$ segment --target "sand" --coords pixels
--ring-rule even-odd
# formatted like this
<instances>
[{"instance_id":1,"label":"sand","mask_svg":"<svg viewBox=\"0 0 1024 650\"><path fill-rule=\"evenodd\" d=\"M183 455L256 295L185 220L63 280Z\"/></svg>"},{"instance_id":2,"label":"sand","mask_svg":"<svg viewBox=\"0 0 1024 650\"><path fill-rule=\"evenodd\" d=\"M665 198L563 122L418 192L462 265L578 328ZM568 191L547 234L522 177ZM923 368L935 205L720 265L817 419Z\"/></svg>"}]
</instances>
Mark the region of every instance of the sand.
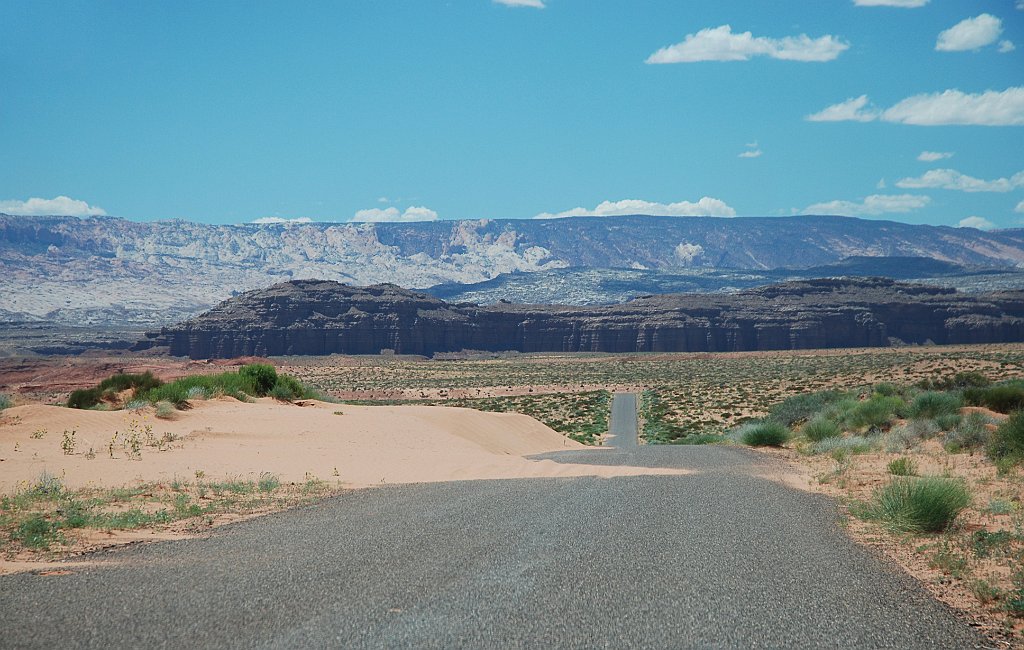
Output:
<instances>
[{"instance_id":1,"label":"sand","mask_svg":"<svg viewBox=\"0 0 1024 650\"><path fill-rule=\"evenodd\" d=\"M385 484L507 478L679 474L676 470L569 464L526 457L553 451L589 449L529 417L518 414L487 413L461 408L422 406L352 406L310 401L290 405L267 398L246 404L228 397L196 402L194 409L176 412L172 419L157 419L151 407L140 411L87 411L37 404L8 408L0 417L0 494L11 494L37 481L43 471L61 478L68 488L117 487L135 483L204 480L256 480L267 471L286 483L318 479L355 488ZM135 459L122 441L134 430L143 446ZM148 426L153 439L175 438L162 449L146 445ZM64 431L74 431L74 454L63 453ZM111 457L109 444L116 431L119 435ZM601 449L589 448L596 454L606 453Z\"/></svg>"}]
</instances>

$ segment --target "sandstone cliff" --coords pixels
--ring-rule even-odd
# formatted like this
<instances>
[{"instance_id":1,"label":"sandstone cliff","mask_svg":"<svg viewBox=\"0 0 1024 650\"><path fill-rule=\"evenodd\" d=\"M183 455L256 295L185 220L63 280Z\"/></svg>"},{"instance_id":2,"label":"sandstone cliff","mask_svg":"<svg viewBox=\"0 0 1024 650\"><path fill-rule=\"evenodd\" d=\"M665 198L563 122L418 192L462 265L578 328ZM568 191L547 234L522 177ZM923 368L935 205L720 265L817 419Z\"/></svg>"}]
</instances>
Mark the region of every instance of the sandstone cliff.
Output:
<instances>
[{"instance_id":1,"label":"sandstone cliff","mask_svg":"<svg viewBox=\"0 0 1024 650\"><path fill-rule=\"evenodd\" d=\"M631 352L734 351L888 346L894 344L940 344L1024 341L1024 290L965 295L950 289L917 285L874 278L790 282L731 294L674 294L644 297L616 306L489 305L455 304L388 284L360 287L318 280L290 281L225 301L204 315L147 335L136 349L166 346L172 355L200 358L219 358L252 355L376 354L384 350L421 355L464 350L540 352Z\"/></svg>"}]
</instances>

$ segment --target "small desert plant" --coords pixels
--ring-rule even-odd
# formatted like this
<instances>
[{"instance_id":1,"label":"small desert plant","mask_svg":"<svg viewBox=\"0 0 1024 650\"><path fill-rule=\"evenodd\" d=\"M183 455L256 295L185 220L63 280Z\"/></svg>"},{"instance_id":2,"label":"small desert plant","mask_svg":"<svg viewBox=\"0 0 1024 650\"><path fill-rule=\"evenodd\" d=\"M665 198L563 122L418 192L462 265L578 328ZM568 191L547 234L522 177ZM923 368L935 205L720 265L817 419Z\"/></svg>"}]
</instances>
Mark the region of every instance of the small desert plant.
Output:
<instances>
[{"instance_id":1,"label":"small desert plant","mask_svg":"<svg viewBox=\"0 0 1024 650\"><path fill-rule=\"evenodd\" d=\"M168 401L162 400L155 403L155 417L163 419L169 419L173 417L176 410L173 404Z\"/></svg>"},{"instance_id":2,"label":"small desert plant","mask_svg":"<svg viewBox=\"0 0 1024 650\"><path fill-rule=\"evenodd\" d=\"M148 406L150 403L144 400L135 399L130 401L124 405L124 410L135 411L140 411Z\"/></svg>"},{"instance_id":3,"label":"small desert plant","mask_svg":"<svg viewBox=\"0 0 1024 650\"><path fill-rule=\"evenodd\" d=\"M0 412L7 408L11 407L13 403L10 397L6 394L0 393Z\"/></svg>"},{"instance_id":4,"label":"small desert plant","mask_svg":"<svg viewBox=\"0 0 1024 650\"><path fill-rule=\"evenodd\" d=\"M763 421L744 425L738 432L739 440L744 444L751 446L780 446L790 438L790 431L784 425L771 421Z\"/></svg>"},{"instance_id":5,"label":"small desert plant","mask_svg":"<svg viewBox=\"0 0 1024 650\"><path fill-rule=\"evenodd\" d=\"M964 418L944 436L943 445L948 453L958 453L962 451L975 449L985 446L990 437L990 433L986 425L990 423L991 419L982 413L970 413Z\"/></svg>"},{"instance_id":6,"label":"small desert plant","mask_svg":"<svg viewBox=\"0 0 1024 650\"><path fill-rule=\"evenodd\" d=\"M934 533L944 531L964 508L971 504L971 496L962 481L940 477L924 477L920 478L900 477L876 492L869 513L896 531Z\"/></svg>"},{"instance_id":7,"label":"small desert plant","mask_svg":"<svg viewBox=\"0 0 1024 650\"><path fill-rule=\"evenodd\" d=\"M898 476L915 476L917 473L917 466L913 459L906 457L903 457L894 459L888 463L888 470L891 475Z\"/></svg>"},{"instance_id":8,"label":"small desert plant","mask_svg":"<svg viewBox=\"0 0 1024 650\"><path fill-rule=\"evenodd\" d=\"M934 422L941 431L950 431L957 427L961 423L963 416L959 413L950 413L948 414L942 414L938 415L934 418Z\"/></svg>"},{"instance_id":9,"label":"small desert plant","mask_svg":"<svg viewBox=\"0 0 1024 650\"><path fill-rule=\"evenodd\" d=\"M841 455L869 453L878 444L879 438L876 436L850 436L846 437L838 437L826 438L813 444L810 449L810 454L831 454L836 455L837 452Z\"/></svg>"},{"instance_id":10,"label":"small desert plant","mask_svg":"<svg viewBox=\"0 0 1024 650\"><path fill-rule=\"evenodd\" d=\"M957 394L929 391L919 394L913 401L908 412L911 417L917 419L933 419L941 416L958 414L963 404L962 400Z\"/></svg>"},{"instance_id":11,"label":"small desert plant","mask_svg":"<svg viewBox=\"0 0 1024 650\"><path fill-rule=\"evenodd\" d=\"M806 423L801 431L809 441L816 442L829 438L839 437L842 433L841 427L834 421L825 417L819 416Z\"/></svg>"},{"instance_id":12,"label":"small desert plant","mask_svg":"<svg viewBox=\"0 0 1024 650\"><path fill-rule=\"evenodd\" d=\"M74 454L76 445L76 430L64 430L62 435L61 448L65 455L70 455Z\"/></svg>"},{"instance_id":13,"label":"small desert plant","mask_svg":"<svg viewBox=\"0 0 1024 650\"><path fill-rule=\"evenodd\" d=\"M276 490L280 485L280 481L278 477L271 473L266 472L262 473L258 482L258 488L260 492L270 492Z\"/></svg>"},{"instance_id":14,"label":"small desert plant","mask_svg":"<svg viewBox=\"0 0 1024 650\"><path fill-rule=\"evenodd\" d=\"M1011 466L1024 460L1024 411L1015 411L991 434L986 451L990 458L1007 466Z\"/></svg>"},{"instance_id":15,"label":"small desert plant","mask_svg":"<svg viewBox=\"0 0 1024 650\"><path fill-rule=\"evenodd\" d=\"M205 387L199 386L193 386L186 391L186 400L202 400L209 399L210 393Z\"/></svg>"}]
</instances>

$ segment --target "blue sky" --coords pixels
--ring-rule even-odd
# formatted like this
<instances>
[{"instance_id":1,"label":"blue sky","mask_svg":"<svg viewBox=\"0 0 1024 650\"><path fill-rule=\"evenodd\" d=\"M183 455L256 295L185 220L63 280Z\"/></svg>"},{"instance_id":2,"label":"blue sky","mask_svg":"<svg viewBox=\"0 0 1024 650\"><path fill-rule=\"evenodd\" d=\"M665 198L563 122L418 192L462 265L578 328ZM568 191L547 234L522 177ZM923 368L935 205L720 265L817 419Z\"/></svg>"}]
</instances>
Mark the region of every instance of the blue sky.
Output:
<instances>
[{"instance_id":1,"label":"blue sky","mask_svg":"<svg viewBox=\"0 0 1024 650\"><path fill-rule=\"evenodd\" d=\"M918 223L1015 227L1024 224L1024 0L791 0L767 3L714 0L356 0L329 2L101 2L0 0L0 213L103 213L139 220L179 218L215 223L240 223L266 217L323 221L501 218L632 212L731 215L845 214Z\"/></svg>"}]
</instances>

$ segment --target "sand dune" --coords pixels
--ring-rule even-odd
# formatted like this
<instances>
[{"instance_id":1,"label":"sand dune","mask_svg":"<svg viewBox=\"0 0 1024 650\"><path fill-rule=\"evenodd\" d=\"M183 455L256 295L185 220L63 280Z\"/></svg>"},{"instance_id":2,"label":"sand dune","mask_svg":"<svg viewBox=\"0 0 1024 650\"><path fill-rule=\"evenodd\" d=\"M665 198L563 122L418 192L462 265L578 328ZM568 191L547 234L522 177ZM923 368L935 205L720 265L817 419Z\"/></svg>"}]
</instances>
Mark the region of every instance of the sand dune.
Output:
<instances>
[{"instance_id":1,"label":"sand dune","mask_svg":"<svg viewBox=\"0 0 1024 650\"><path fill-rule=\"evenodd\" d=\"M459 408L419 406L346 406L310 401L297 406L263 398L252 404L224 398L200 402L170 420L156 419L151 411L84 411L44 405L29 405L7 409L0 418L0 493L10 493L36 480L43 471L61 477L68 487L118 486L140 481L196 480L197 472L207 480L234 478L254 480L267 471L287 482L300 482L312 477L355 487L383 484L528 477L583 476L613 476L679 472L641 468L590 466L531 460L524 456L584 447L525 415L488 413ZM134 430L143 444L140 458L132 459L122 440ZM154 439L168 433L177 438L162 450L145 445L147 425ZM74 431L75 453L66 456L61 446L65 431ZM109 446L115 432L119 433L111 458Z\"/></svg>"}]
</instances>

